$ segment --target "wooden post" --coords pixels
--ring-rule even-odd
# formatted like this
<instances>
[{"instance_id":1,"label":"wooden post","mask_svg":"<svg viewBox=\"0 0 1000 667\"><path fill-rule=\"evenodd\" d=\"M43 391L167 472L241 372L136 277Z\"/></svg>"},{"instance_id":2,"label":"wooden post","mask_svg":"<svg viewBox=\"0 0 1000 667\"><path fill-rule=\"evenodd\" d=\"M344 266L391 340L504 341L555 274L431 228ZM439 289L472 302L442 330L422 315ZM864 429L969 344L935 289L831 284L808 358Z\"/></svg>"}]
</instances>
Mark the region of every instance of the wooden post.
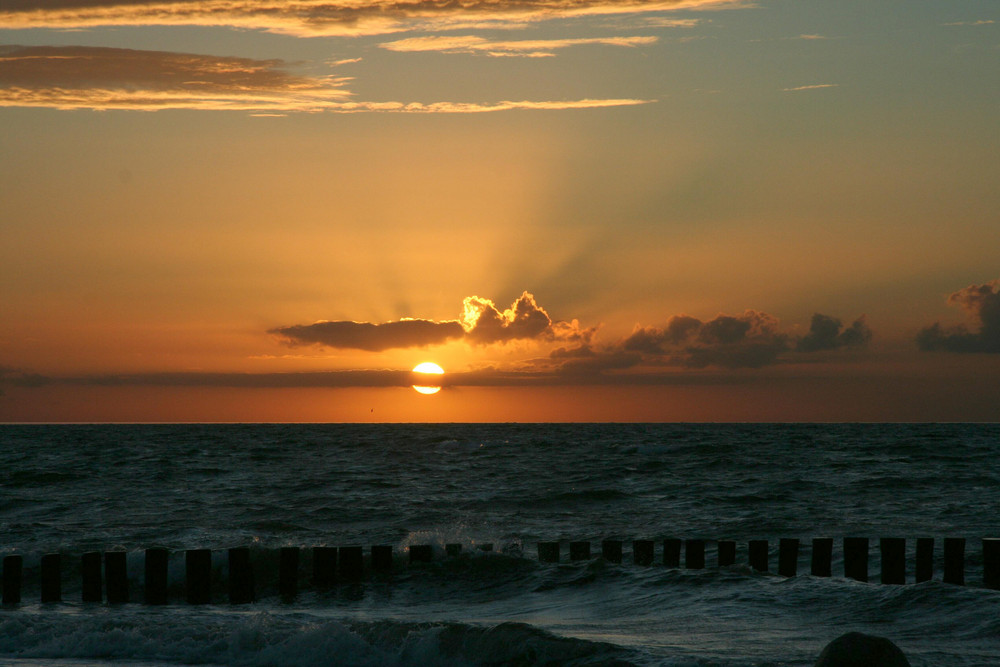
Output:
<instances>
[{"instance_id":1,"label":"wooden post","mask_svg":"<svg viewBox=\"0 0 1000 667\"><path fill-rule=\"evenodd\" d=\"M688 569L704 569L705 565L705 544L704 540L698 539L688 539L685 543L685 567Z\"/></svg>"},{"instance_id":2,"label":"wooden post","mask_svg":"<svg viewBox=\"0 0 1000 667\"><path fill-rule=\"evenodd\" d=\"M287 547L282 547L279 552L279 596L285 601L291 601L297 596L298 590L298 575L300 556L300 551L298 547L291 546Z\"/></svg>"},{"instance_id":3,"label":"wooden post","mask_svg":"<svg viewBox=\"0 0 1000 667\"><path fill-rule=\"evenodd\" d=\"M832 576L832 562L833 538L813 538L812 543L811 566L811 575L819 577L828 577Z\"/></svg>"},{"instance_id":4,"label":"wooden post","mask_svg":"<svg viewBox=\"0 0 1000 667\"><path fill-rule=\"evenodd\" d=\"M633 540L633 560L635 564L643 566L648 566L652 564L654 557L654 542L651 540Z\"/></svg>"},{"instance_id":5,"label":"wooden post","mask_svg":"<svg viewBox=\"0 0 1000 667\"><path fill-rule=\"evenodd\" d=\"M458 543L449 543L445 545L446 556L453 558L457 557L461 554L462 550L462 544Z\"/></svg>"},{"instance_id":6,"label":"wooden post","mask_svg":"<svg viewBox=\"0 0 1000 667\"><path fill-rule=\"evenodd\" d=\"M607 562L616 563L622 563L622 540L604 540L602 543L602 556Z\"/></svg>"},{"instance_id":7,"label":"wooden post","mask_svg":"<svg viewBox=\"0 0 1000 667\"><path fill-rule=\"evenodd\" d=\"M933 562L934 542L934 538L917 538L916 555L915 578L916 583L933 580Z\"/></svg>"},{"instance_id":8,"label":"wooden post","mask_svg":"<svg viewBox=\"0 0 1000 667\"><path fill-rule=\"evenodd\" d=\"M317 588L322 589L328 588L334 585L337 579L338 563L338 551L337 547L314 547L312 551L313 555L313 583Z\"/></svg>"},{"instance_id":9,"label":"wooden post","mask_svg":"<svg viewBox=\"0 0 1000 667\"><path fill-rule=\"evenodd\" d=\"M411 545L409 548L409 563L424 562L432 562L433 558L433 550L432 545Z\"/></svg>"},{"instance_id":10,"label":"wooden post","mask_svg":"<svg viewBox=\"0 0 1000 667\"><path fill-rule=\"evenodd\" d=\"M736 561L736 542L732 540L722 540L717 543L718 557L718 567L726 567L734 565Z\"/></svg>"},{"instance_id":11,"label":"wooden post","mask_svg":"<svg viewBox=\"0 0 1000 667\"><path fill-rule=\"evenodd\" d=\"M569 543L569 553L571 561L588 560L591 558L591 543L588 541L577 541Z\"/></svg>"},{"instance_id":12,"label":"wooden post","mask_svg":"<svg viewBox=\"0 0 1000 667\"><path fill-rule=\"evenodd\" d=\"M127 553L123 551L112 551L104 553L105 576L108 604L123 604L129 602L128 578L127 573Z\"/></svg>"},{"instance_id":13,"label":"wooden post","mask_svg":"<svg viewBox=\"0 0 1000 667\"><path fill-rule=\"evenodd\" d=\"M800 540L796 538L781 538L779 542L779 564L778 569L779 575L786 577L795 577L797 574L798 556Z\"/></svg>"},{"instance_id":14,"label":"wooden post","mask_svg":"<svg viewBox=\"0 0 1000 667\"><path fill-rule=\"evenodd\" d=\"M235 547L228 550L229 577L229 598L230 604L247 604L255 601L254 580L249 547Z\"/></svg>"},{"instance_id":15,"label":"wooden post","mask_svg":"<svg viewBox=\"0 0 1000 667\"><path fill-rule=\"evenodd\" d=\"M539 542L537 546L539 560L542 562L553 563L558 563L560 559L560 546L558 542Z\"/></svg>"},{"instance_id":16,"label":"wooden post","mask_svg":"<svg viewBox=\"0 0 1000 667\"><path fill-rule=\"evenodd\" d=\"M17 604L21 602L21 593L23 566L23 557L19 555L8 555L3 558L3 571L2 604L7 605Z\"/></svg>"},{"instance_id":17,"label":"wooden post","mask_svg":"<svg viewBox=\"0 0 1000 667\"><path fill-rule=\"evenodd\" d=\"M881 538L879 542L881 557L881 583L889 585L905 585L906 564L905 559L905 538Z\"/></svg>"},{"instance_id":18,"label":"wooden post","mask_svg":"<svg viewBox=\"0 0 1000 667\"><path fill-rule=\"evenodd\" d=\"M1000 538L982 538L983 560L983 579L985 587L994 590L1000 589Z\"/></svg>"},{"instance_id":19,"label":"wooden post","mask_svg":"<svg viewBox=\"0 0 1000 667\"><path fill-rule=\"evenodd\" d=\"M845 577L864 582L868 582L868 556L869 542L868 538L847 537L843 539Z\"/></svg>"},{"instance_id":20,"label":"wooden post","mask_svg":"<svg viewBox=\"0 0 1000 667\"><path fill-rule=\"evenodd\" d=\"M102 572L102 561L100 552L87 552L82 555L81 563L82 595L83 602L102 602L103 598L102 591L103 587Z\"/></svg>"},{"instance_id":21,"label":"wooden post","mask_svg":"<svg viewBox=\"0 0 1000 667\"><path fill-rule=\"evenodd\" d=\"M146 549L145 554L145 603L151 605L163 605L168 603L168 552L166 548L155 547Z\"/></svg>"},{"instance_id":22,"label":"wooden post","mask_svg":"<svg viewBox=\"0 0 1000 667\"><path fill-rule=\"evenodd\" d=\"M768 572L768 540L750 540L748 544L749 559L749 563L752 569L759 572Z\"/></svg>"},{"instance_id":23,"label":"wooden post","mask_svg":"<svg viewBox=\"0 0 1000 667\"><path fill-rule=\"evenodd\" d=\"M682 541L677 538L669 538L664 540L663 545L663 562L666 567L676 568L680 566L680 556Z\"/></svg>"},{"instance_id":24,"label":"wooden post","mask_svg":"<svg viewBox=\"0 0 1000 667\"><path fill-rule=\"evenodd\" d=\"M944 583L952 584L962 586L965 584L965 538L944 538L944 568L943 579Z\"/></svg>"},{"instance_id":25,"label":"wooden post","mask_svg":"<svg viewBox=\"0 0 1000 667\"><path fill-rule=\"evenodd\" d=\"M42 555L40 567L41 587L41 603L61 602L61 558L59 553Z\"/></svg>"},{"instance_id":26,"label":"wooden post","mask_svg":"<svg viewBox=\"0 0 1000 667\"><path fill-rule=\"evenodd\" d=\"M360 581L364 575L364 567L363 548L360 546L346 546L338 548L339 572L345 581Z\"/></svg>"},{"instance_id":27,"label":"wooden post","mask_svg":"<svg viewBox=\"0 0 1000 667\"><path fill-rule=\"evenodd\" d=\"M373 545L371 548L371 559L373 571L380 573L387 573L392 571L393 558L391 545Z\"/></svg>"},{"instance_id":28,"label":"wooden post","mask_svg":"<svg viewBox=\"0 0 1000 667\"><path fill-rule=\"evenodd\" d=\"M186 599L189 604L208 604L211 600L211 549L191 549L186 551L185 557L186 573Z\"/></svg>"}]
</instances>

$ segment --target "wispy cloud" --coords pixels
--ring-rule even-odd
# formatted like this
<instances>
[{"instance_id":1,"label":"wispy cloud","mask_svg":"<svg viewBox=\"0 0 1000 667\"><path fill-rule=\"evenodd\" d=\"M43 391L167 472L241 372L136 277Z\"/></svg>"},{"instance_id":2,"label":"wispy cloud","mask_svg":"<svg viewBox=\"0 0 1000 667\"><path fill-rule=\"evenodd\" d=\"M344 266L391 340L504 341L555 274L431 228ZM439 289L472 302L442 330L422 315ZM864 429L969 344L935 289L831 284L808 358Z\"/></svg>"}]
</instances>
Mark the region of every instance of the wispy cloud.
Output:
<instances>
[{"instance_id":1,"label":"wispy cloud","mask_svg":"<svg viewBox=\"0 0 1000 667\"><path fill-rule=\"evenodd\" d=\"M556 50L585 45L596 45L633 47L655 43L658 38L654 36L642 36L568 39L554 40L518 40L498 41L470 35L466 36L431 36L405 39L379 44L384 49L400 52L438 52L452 54L483 54L492 56L543 57L553 56Z\"/></svg>"},{"instance_id":2,"label":"wispy cloud","mask_svg":"<svg viewBox=\"0 0 1000 667\"><path fill-rule=\"evenodd\" d=\"M311 111L340 108L351 96L344 86L350 79L332 76L307 77L290 74L282 61L97 47L34 47L0 46L0 106L30 106L34 107L151 110L175 108L194 109L235 109L265 111Z\"/></svg>"},{"instance_id":3,"label":"wispy cloud","mask_svg":"<svg viewBox=\"0 0 1000 667\"><path fill-rule=\"evenodd\" d=\"M710 9L749 6L744 0L475 0L459 3L416 0L409 2L390 0L48 0L44 4L32 0L6 0L0 7L0 24L9 29L32 28L66 29L126 25L176 25L225 26L301 36L336 35L376 35L412 30L430 32L446 30L519 27L547 20L590 16L643 15L682 9Z\"/></svg>"},{"instance_id":4,"label":"wispy cloud","mask_svg":"<svg viewBox=\"0 0 1000 667\"><path fill-rule=\"evenodd\" d=\"M357 101L346 87L352 78L335 76L301 76L288 72L290 66L282 61L96 47L34 47L0 46L0 107L44 107L60 109L125 110L153 111L166 109L243 110L259 115L279 115L292 112L478 113L513 110L554 110L595 108L644 104L649 100L627 99L606 99L515 101L488 103L440 102L424 103Z\"/></svg>"},{"instance_id":5,"label":"wispy cloud","mask_svg":"<svg viewBox=\"0 0 1000 667\"><path fill-rule=\"evenodd\" d=\"M841 84L813 84L811 85L807 85L795 87L785 88L781 90L784 92L790 92L805 91L829 88L837 87Z\"/></svg>"},{"instance_id":6,"label":"wispy cloud","mask_svg":"<svg viewBox=\"0 0 1000 667\"><path fill-rule=\"evenodd\" d=\"M976 26L991 25L996 22L993 20L978 20L974 21L966 21L952 22L941 24L947 26Z\"/></svg>"}]
</instances>

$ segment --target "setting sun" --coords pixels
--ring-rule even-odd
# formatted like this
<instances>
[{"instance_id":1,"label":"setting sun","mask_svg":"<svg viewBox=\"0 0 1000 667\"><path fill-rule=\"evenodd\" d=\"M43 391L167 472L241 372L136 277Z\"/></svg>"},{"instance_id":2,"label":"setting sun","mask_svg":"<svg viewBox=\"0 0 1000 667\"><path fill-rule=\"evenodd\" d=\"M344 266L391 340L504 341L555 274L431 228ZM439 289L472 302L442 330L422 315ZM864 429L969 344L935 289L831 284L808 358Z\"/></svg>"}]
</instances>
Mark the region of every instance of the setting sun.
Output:
<instances>
[{"instance_id":1,"label":"setting sun","mask_svg":"<svg viewBox=\"0 0 1000 667\"><path fill-rule=\"evenodd\" d=\"M413 368L412 372L427 376L438 375L443 375L444 371L440 366L432 362L422 362ZM413 387L416 391L422 394L429 395L436 394L441 390L441 386L428 384L414 384ZM426 379L431 380L434 378L429 377Z\"/></svg>"}]
</instances>

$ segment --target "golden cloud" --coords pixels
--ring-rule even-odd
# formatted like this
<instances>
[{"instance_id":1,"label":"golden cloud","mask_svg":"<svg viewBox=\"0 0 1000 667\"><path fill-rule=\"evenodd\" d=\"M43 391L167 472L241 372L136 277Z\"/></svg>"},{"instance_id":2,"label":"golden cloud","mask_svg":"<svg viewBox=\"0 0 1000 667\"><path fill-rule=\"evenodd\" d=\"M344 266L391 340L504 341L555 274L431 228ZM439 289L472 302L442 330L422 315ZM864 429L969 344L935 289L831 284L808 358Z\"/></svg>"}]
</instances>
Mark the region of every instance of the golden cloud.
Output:
<instances>
[{"instance_id":1,"label":"golden cloud","mask_svg":"<svg viewBox=\"0 0 1000 667\"><path fill-rule=\"evenodd\" d=\"M352 78L331 76L306 77L289 73L283 61L95 47L32 47L0 46L0 107L36 107L103 110L122 109L150 111L168 109L243 110L272 115L288 112L314 112L475 113L524 109L544 110L593 108L642 104L647 100L623 99L593 99L561 101L503 101L491 104L449 102L421 103L353 101L345 85Z\"/></svg>"},{"instance_id":2,"label":"golden cloud","mask_svg":"<svg viewBox=\"0 0 1000 667\"><path fill-rule=\"evenodd\" d=\"M550 57L555 50L584 45L603 45L633 47L655 43L659 39L654 36L644 36L566 39L556 40L520 40L498 41L470 35L468 36L431 36L405 39L380 44L381 48L399 52L439 52L453 54L484 54L492 56Z\"/></svg>"},{"instance_id":3,"label":"golden cloud","mask_svg":"<svg viewBox=\"0 0 1000 667\"><path fill-rule=\"evenodd\" d=\"M32 0L5 0L0 9L0 23L7 29L45 28L74 29L104 26L188 25L237 27L300 36L337 35L349 36L387 34L409 30L432 31L478 28L512 28L551 19L620 15L640 15L682 9L716 9L748 5L747 0L471 0L462 3L438 2L429 0L49 0L43 4Z\"/></svg>"}]
</instances>

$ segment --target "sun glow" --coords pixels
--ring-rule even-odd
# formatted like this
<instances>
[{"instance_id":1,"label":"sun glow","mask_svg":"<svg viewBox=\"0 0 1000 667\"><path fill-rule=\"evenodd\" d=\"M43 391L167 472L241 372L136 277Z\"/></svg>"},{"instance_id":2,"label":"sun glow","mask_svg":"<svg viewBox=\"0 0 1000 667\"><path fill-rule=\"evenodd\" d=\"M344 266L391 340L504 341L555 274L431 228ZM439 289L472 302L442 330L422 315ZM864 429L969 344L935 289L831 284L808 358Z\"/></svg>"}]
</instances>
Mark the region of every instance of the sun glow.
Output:
<instances>
[{"instance_id":1,"label":"sun glow","mask_svg":"<svg viewBox=\"0 0 1000 667\"><path fill-rule=\"evenodd\" d=\"M418 374L427 378L428 382L434 379L432 376L444 374L444 370L438 365L432 362L423 362L413 368L412 372ZM414 384L413 388L419 393L427 395L437 394L441 389L441 385L426 384Z\"/></svg>"}]
</instances>

